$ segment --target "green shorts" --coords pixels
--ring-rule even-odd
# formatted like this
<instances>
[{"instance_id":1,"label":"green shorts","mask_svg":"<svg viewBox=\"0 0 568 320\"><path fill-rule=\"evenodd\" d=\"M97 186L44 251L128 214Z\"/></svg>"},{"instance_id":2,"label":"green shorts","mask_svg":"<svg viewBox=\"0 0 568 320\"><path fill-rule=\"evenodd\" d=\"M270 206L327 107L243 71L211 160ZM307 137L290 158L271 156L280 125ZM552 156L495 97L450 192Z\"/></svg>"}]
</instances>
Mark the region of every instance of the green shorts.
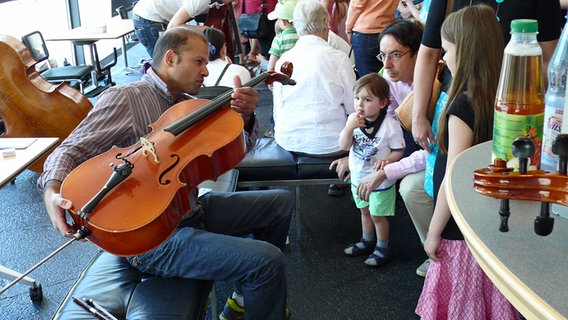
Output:
<instances>
[{"instance_id":1,"label":"green shorts","mask_svg":"<svg viewBox=\"0 0 568 320\"><path fill-rule=\"evenodd\" d=\"M357 188L352 185L351 189L356 207L360 209L362 208L369 207L370 215L377 216L394 216L395 214L396 191L395 184L388 189L379 191L375 191L371 193L369 197L369 201L363 201L357 194Z\"/></svg>"}]
</instances>

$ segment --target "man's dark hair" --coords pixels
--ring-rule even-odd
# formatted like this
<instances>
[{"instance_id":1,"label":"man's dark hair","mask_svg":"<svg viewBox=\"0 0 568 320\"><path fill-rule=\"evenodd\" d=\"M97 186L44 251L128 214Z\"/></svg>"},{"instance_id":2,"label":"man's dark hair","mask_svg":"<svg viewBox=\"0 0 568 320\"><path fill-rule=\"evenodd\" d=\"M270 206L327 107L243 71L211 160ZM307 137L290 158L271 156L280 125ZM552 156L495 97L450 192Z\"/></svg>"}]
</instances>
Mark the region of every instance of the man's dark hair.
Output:
<instances>
[{"instance_id":1,"label":"man's dark hair","mask_svg":"<svg viewBox=\"0 0 568 320\"><path fill-rule=\"evenodd\" d=\"M197 39L200 39L207 44L207 41L202 34L194 31L186 27L182 26L170 29L163 33L158 39L155 46L153 55L154 67L157 67L167 51L171 49L178 55L187 50L191 47L191 43Z\"/></svg>"},{"instance_id":2,"label":"man's dark hair","mask_svg":"<svg viewBox=\"0 0 568 320\"><path fill-rule=\"evenodd\" d=\"M418 52L421 42L424 27L420 22L415 20L409 19L404 19L402 20L398 20L385 27L379 35L379 43L384 36L389 35L393 37L401 44L409 48L413 56Z\"/></svg>"}]
</instances>

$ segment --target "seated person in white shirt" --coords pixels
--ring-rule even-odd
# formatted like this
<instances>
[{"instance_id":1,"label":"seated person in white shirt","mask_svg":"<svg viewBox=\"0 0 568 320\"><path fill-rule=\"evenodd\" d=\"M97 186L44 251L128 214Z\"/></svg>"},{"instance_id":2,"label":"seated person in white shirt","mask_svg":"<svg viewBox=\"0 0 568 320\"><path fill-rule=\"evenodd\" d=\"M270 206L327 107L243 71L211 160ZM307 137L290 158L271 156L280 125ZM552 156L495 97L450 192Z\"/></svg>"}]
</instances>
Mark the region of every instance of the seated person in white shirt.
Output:
<instances>
[{"instance_id":1,"label":"seated person in white shirt","mask_svg":"<svg viewBox=\"0 0 568 320\"><path fill-rule=\"evenodd\" d=\"M215 28L208 28L203 31L204 36L209 42L209 62L207 66L209 74L204 80L203 86L206 87L217 86L234 87L234 83L233 80L235 75L239 76L242 84L244 84L251 80L251 74L245 67L232 63L231 59L227 56L227 50L224 33L220 30Z\"/></svg>"},{"instance_id":2,"label":"seated person in white shirt","mask_svg":"<svg viewBox=\"0 0 568 320\"><path fill-rule=\"evenodd\" d=\"M275 124L275 140L280 146L288 151L322 157L327 156L334 156L344 154L338 143L340 133L345 126L347 115L354 112L353 101L353 87L355 83L355 75L350 61L346 53L331 47L327 41L329 29L329 15L325 7L316 1L301 1L296 4L293 16L294 25L299 36L297 43L293 48L283 54L277 62L275 70L279 70L283 62L290 61L294 67L292 78L298 83L294 86L282 86L275 82L273 88L273 108Z\"/></svg>"}]
</instances>

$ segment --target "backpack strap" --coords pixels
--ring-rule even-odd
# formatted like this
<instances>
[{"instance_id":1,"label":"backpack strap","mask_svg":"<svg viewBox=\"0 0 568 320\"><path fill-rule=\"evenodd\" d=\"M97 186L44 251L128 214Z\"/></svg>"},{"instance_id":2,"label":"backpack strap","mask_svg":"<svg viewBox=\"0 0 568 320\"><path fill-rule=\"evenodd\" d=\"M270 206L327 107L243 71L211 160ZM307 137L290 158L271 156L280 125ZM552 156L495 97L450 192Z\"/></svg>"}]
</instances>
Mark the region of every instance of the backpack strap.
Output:
<instances>
[{"instance_id":1,"label":"backpack strap","mask_svg":"<svg viewBox=\"0 0 568 320\"><path fill-rule=\"evenodd\" d=\"M267 15L266 10L267 7L266 0L263 0L262 3L261 7L262 11L261 10L262 15ZM243 3L245 2L247 1L243 1Z\"/></svg>"},{"instance_id":2,"label":"backpack strap","mask_svg":"<svg viewBox=\"0 0 568 320\"><path fill-rule=\"evenodd\" d=\"M230 64L228 63L227 63L223 70L222 71L222 72L218 78L215 84L213 85L216 86L217 86L221 80L224 75Z\"/></svg>"}]
</instances>

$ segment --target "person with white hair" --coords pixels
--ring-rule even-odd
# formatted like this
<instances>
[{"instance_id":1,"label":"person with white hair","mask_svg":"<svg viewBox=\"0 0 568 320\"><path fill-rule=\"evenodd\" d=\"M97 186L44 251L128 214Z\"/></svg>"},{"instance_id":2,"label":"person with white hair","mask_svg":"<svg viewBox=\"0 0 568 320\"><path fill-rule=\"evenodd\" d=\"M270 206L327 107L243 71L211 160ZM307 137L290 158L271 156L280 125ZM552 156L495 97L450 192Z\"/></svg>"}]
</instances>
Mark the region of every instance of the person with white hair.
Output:
<instances>
[{"instance_id":1,"label":"person with white hair","mask_svg":"<svg viewBox=\"0 0 568 320\"><path fill-rule=\"evenodd\" d=\"M275 141L283 148L289 151L318 157L337 156L346 153L340 147L338 141L341 130L345 127L347 115L354 112L353 101L353 87L355 83L355 74L350 61L346 53L335 49L327 42L329 30L329 15L325 7L315 0L304 0L298 2L293 13L293 22L299 37L295 46L281 56L276 65L276 70L280 70L281 65L285 62L291 62L294 67L292 78L298 83L294 86L282 86L275 82L273 88L273 108L275 124Z\"/></svg>"}]
</instances>

